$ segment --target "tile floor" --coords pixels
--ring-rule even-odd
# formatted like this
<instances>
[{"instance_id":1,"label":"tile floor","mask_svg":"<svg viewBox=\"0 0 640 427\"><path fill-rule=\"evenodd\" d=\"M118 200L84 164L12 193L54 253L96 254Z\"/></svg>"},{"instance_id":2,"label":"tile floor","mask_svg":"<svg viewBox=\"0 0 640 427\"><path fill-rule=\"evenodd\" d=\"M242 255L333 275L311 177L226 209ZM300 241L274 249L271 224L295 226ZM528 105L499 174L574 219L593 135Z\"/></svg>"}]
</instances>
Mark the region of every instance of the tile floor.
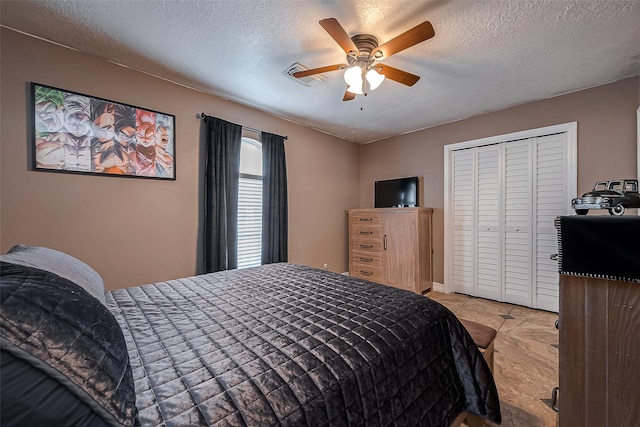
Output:
<instances>
[{"instance_id":1,"label":"tile floor","mask_svg":"<svg viewBox=\"0 0 640 427\"><path fill-rule=\"evenodd\" d=\"M495 343L495 378L501 403L502 427L556 427L556 414L550 407L551 389L558 384L558 332L554 325L559 315L554 313L457 294L447 294L431 291L427 296L439 302L451 310L456 316L490 326L498 331Z\"/></svg>"}]
</instances>

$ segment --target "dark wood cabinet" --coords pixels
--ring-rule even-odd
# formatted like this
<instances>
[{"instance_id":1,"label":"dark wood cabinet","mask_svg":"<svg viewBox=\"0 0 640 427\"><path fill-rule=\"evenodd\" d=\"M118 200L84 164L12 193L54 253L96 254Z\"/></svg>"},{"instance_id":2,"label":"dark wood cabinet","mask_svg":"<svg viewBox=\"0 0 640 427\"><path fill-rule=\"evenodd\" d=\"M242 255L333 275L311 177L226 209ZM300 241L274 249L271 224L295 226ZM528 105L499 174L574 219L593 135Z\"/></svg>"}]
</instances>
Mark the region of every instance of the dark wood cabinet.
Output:
<instances>
[{"instance_id":1,"label":"dark wood cabinet","mask_svg":"<svg viewBox=\"0 0 640 427\"><path fill-rule=\"evenodd\" d=\"M580 243L584 236L578 236L574 244L563 247L563 239L572 237L563 232L560 237L562 257L570 261L560 268L559 351L559 427L640 427L640 282L635 276L633 269L628 269L628 264L616 266L617 258L633 263L640 272L640 257L636 257L637 250L626 245L604 244L604 248ZM594 229L575 229L581 233L592 233L593 242L603 241L608 233L599 234L599 221L593 220ZM629 228L623 228L618 236L608 236L612 239L631 239L633 245L640 245L640 241L629 235ZM635 238L640 237L640 218L636 218L637 232ZM623 278L618 277L621 270L626 270ZM604 266L598 264L594 259L608 264ZM613 217L605 222L616 222ZM598 257L600 250L607 251ZM625 253L615 253L619 250Z\"/></svg>"},{"instance_id":2,"label":"dark wood cabinet","mask_svg":"<svg viewBox=\"0 0 640 427\"><path fill-rule=\"evenodd\" d=\"M560 427L605 427L640 427L640 284L621 281L561 275L560 288L560 333L559 364L560 394L559 413Z\"/></svg>"}]
</instances>

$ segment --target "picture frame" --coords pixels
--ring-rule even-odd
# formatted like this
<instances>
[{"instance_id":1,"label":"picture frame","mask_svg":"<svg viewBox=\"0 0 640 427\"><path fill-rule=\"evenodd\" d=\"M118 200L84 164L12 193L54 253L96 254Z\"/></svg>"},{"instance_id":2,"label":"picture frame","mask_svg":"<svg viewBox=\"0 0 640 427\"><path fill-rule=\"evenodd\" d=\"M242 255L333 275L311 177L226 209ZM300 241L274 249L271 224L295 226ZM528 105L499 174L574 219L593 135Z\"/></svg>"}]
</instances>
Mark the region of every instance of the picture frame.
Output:
<instances>
[{"instance_id":1,"label":"picture frame","mask_svg":"<svg viewBox=\"0 0 640 427\"><path fill-rule=\"evenodd\" d=\"M32 146L33 170L40 171L168 180L176 180L175 119L174 115L109 100L69 90L32 82L31 89L33 119Z\"/></svg>"}]
</instances>

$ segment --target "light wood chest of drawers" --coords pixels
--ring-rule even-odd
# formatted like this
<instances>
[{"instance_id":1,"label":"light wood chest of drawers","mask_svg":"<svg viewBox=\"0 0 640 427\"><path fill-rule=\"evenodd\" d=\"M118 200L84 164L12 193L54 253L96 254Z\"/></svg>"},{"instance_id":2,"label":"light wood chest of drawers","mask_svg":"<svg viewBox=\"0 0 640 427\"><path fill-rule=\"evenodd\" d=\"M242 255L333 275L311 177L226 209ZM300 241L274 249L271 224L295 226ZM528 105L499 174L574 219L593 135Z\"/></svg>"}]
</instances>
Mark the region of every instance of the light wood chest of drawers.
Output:
<instances>
[{"instance_id":1,"label":"light wood chest of drawers","mask_svg":"<svg viewBox=\"0 0 640 427\"><path fill-rule=\"evenodd\" d=\"M381 209L352 209L348 211L349 219L349 272L351 276L393 286L399 288L413 291L420 294L432 287L432 208L383 208Z\"/></svg>"}]
</instances>

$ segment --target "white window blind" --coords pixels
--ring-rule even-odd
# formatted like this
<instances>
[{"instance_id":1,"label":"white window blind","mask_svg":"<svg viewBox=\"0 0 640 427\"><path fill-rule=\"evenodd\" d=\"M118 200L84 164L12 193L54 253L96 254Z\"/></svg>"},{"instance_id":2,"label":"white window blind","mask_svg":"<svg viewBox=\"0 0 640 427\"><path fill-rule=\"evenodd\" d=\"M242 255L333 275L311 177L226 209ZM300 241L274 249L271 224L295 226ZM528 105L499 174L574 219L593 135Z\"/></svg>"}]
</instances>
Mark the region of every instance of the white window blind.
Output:
<instances>
[{"instance_id":1,"label":"white window blind","mask_svg":"<svg viewBox=\"0 0 640 427\"><path fill-rule=\"evenodd\" d=\"M260 142L249 138L242 138L238 203L238 241L237 245L238 259L238 268L243 268L261 265L262 210L262 150Z\"/></svg>"}]
</instances>

